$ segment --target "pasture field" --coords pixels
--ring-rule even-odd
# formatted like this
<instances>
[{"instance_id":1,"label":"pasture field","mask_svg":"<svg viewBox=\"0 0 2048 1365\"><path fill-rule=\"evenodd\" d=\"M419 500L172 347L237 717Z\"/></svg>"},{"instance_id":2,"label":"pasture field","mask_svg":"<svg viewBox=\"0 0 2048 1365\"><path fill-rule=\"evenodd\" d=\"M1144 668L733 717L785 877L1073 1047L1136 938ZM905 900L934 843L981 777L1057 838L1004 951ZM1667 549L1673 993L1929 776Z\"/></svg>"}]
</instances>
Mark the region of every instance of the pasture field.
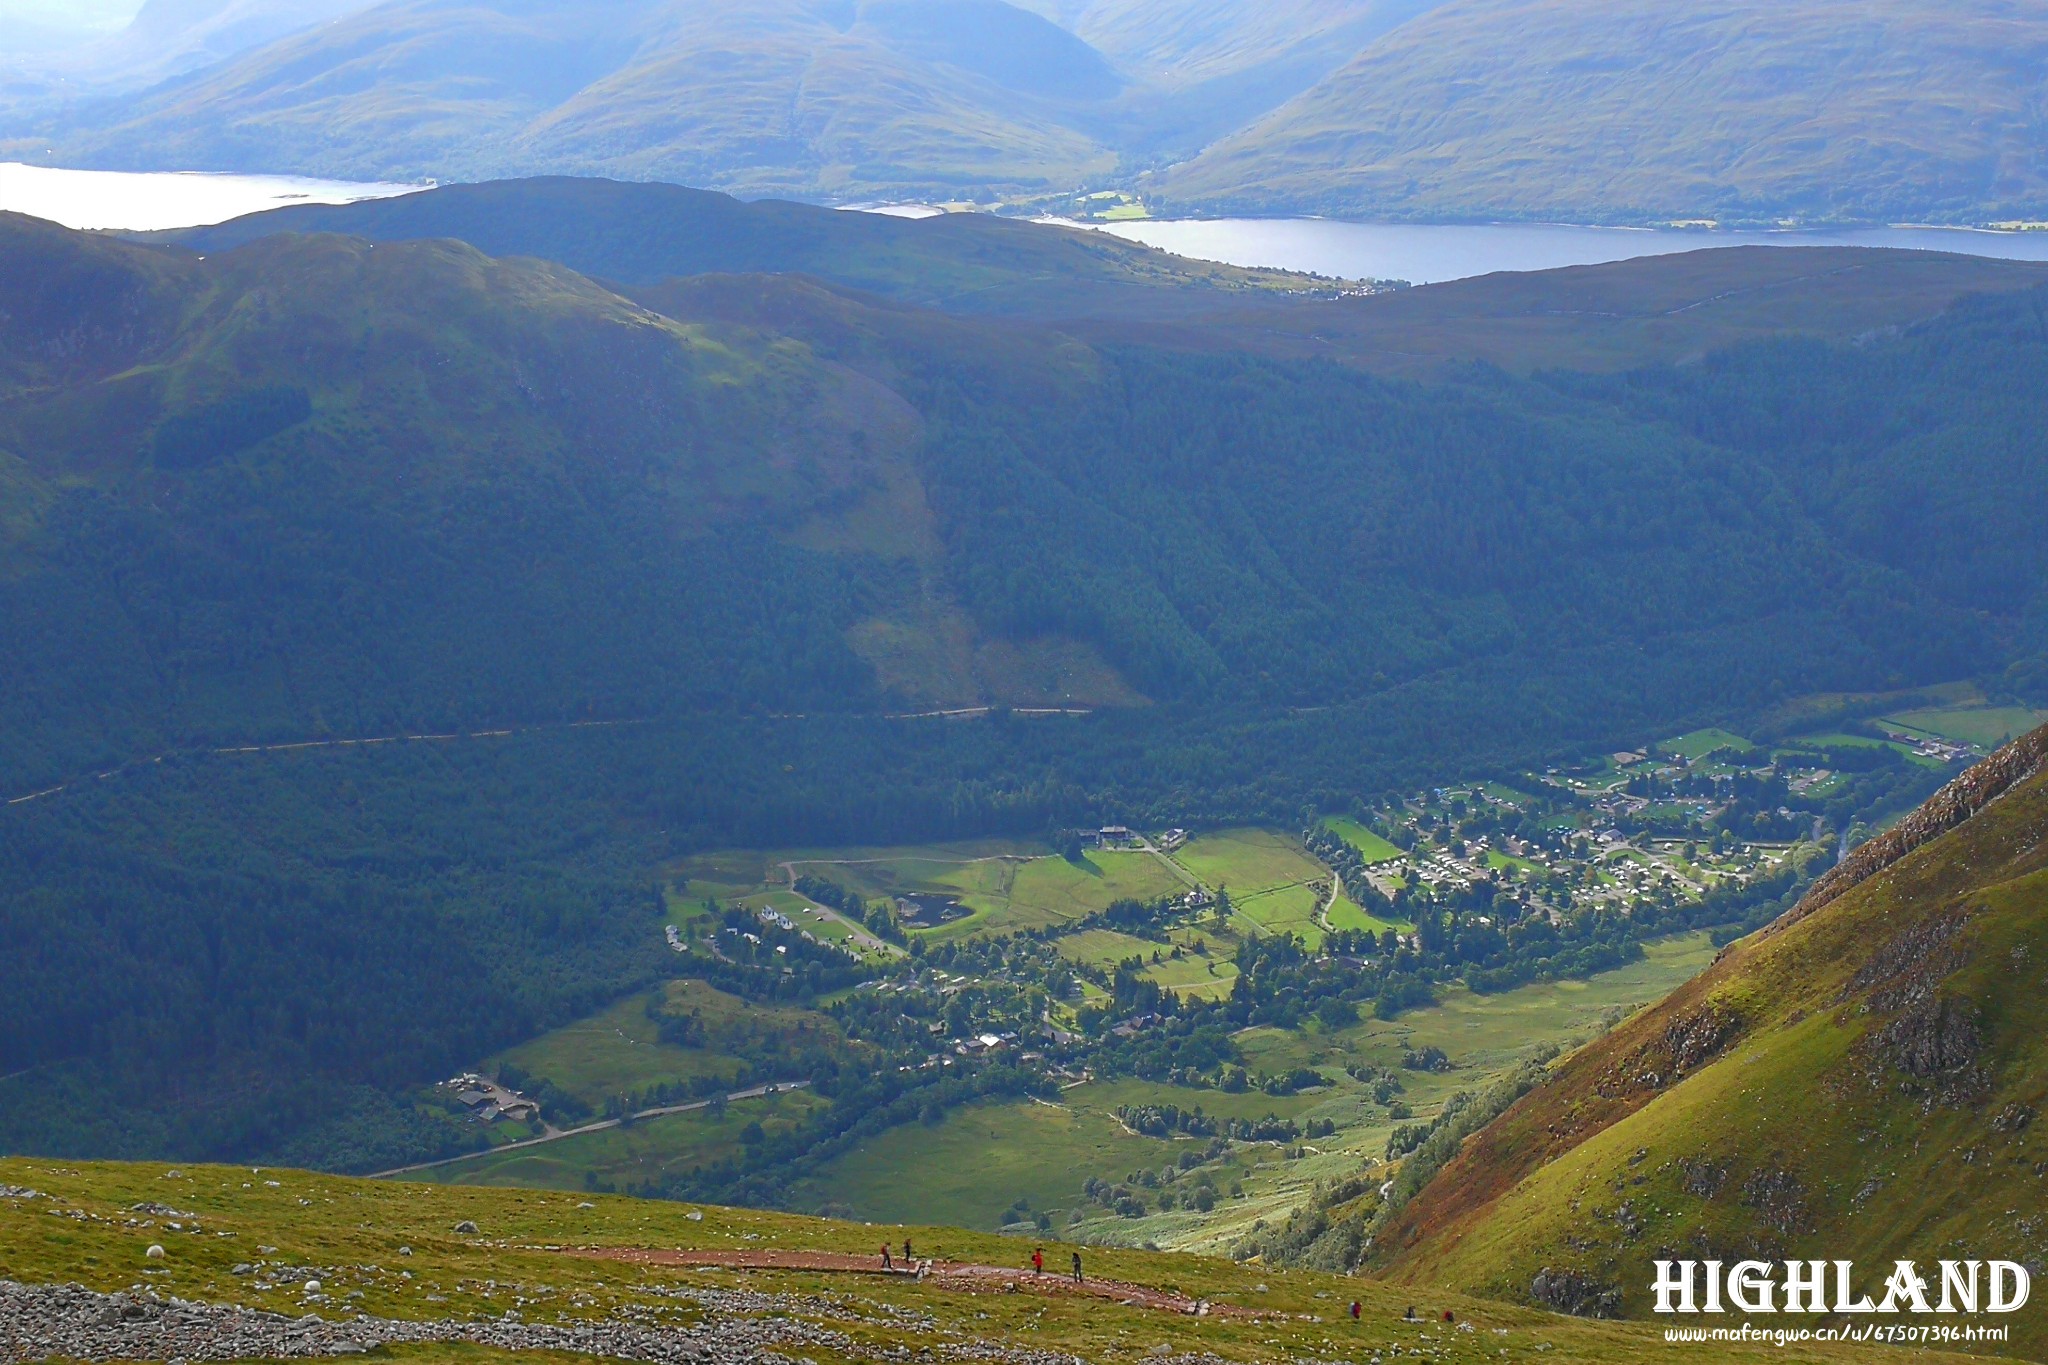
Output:
<instances>
[{"instance_id":1,"label":"pasture field","mask_svg":"<svg viewBox=\"0 0 2048 1365\"><path fill-rule=\"evenodd\" d=\"M930 931L934 937L955 937L970 933L1036 928L1074 922L1121 899L1149 901L1183 892L1186 884L1156 857L1141 851L1092 850L1077 864L1054 856L1013 865L1013 875L1001 893L980 892L961 896L962 902L976 910L976 916Z\"/></svg>"},{"instance_id":2,"label":"pasture field","mask_svg":"<svg viewBox=\"0 0 2048 1365\"><path fill-rule=\"evenodd\" d=\"M1158 943L1121 932L1105 929L1092 929L1062 936L1054 942L1061 955L1075 962L1110 969L1118 962L1134 957L1149 960L1152 953L1161 947Z\"/></svg>"},{"instance_id":3,"label":"pasture field","mask_svg":"<svg viewBox=\"0 0 2048 1365\"><path fill-rule=\"evenodd\" d=\"M1398 861L1404 856L1401 849L1350 817L1333 817L1324 822L1331 832L1357 850L1363 862L1369 866L1384 862Z\"/></svg>"},{"instance_id":4,"label":"pasture field","mask_svg":"<svg viewBox=\"0 0 2048 1365\"><path fill-rule=\"evenodd\" d=\"M479 1069L493 1075L501 1063L512 1063L536 1080L545 1079L597 1110L611 1097L634 1094L662 1085L686 1085L706 1076L732 1081L744 1056L756 1053L779 1034L810 1033L829 1041L840 1038L839 1026L826 1014L799 1007L752 1003L695 980L676 980L658 987L665 1014L694 1017L701 1042L687 1047L661 1042L658 1022L648 1014L649 991L625 997L595 1015L557 1029L486 1060Z\"/></svg>"},{"instance_id":5,"label":"pasture field","mask_svg":"<svg viewBox=\"0 0 2048 1365\"><path fill-rule=\"evenodd\" d=\"M1323 897L1307 884L1275 886L1241 896L1232 891L1234 913L1231 926L1240 933L1254 932L1262 936L1293 934L1315 947L1322 942L1322 929L1314 917Z\"/></svg>"},{"instance_id":6,"label":"pasture field","mask_svg":"<svg viewBox=\"0 0 2048 1365\"><path fill-rule=\"evenodd\" d=\"M1654 747L1655 752L1691 760L1700 758L1718 749L1729 748L1745 752L1755 747L1750 741L1729 731L1718 728L1708 728L1659 742Z\"/></svg>"},{"instance_id":7,"label":"pasture field","mask_svg":"<svg viewBox=\"0 0 2048 1365\"><path fill-rule=\"evenodd\" d=\"M1793 743L1825 747L1889 747L1916 765L1936 769L1945 766L1940 760L1924 757L1914 752L1911 745L1892 740L1883 740L1842 733L1826 734L1800 737Z\"/></svg>"},{"instance_id":8,"label":"pasture field","mask_svg":"<svg viewBox=\"0 0 2048 1365\"><path fill-rule=\"evenodd\" d=\"M798 1206L844 1210L845 1216L878 1222L941 1223L994 1230L1003 1212L1021 1199L1033 1211L1069 1210L1082 1200L1082 1186L1091 1175L1157 1166L1172 1160L1179 1150L1174 1142L1131 1134L1110 1113L1066 1104L1029 1102L969 1105L950 1112L938 1125L917 1124L890 1130L856 1146L796 1189Z\"/></svg>"},{"instance_id":9,"label":"pasture field","mask_svg":"<svg viewBox=\"0 0 2048 1365\"><path fill-rule=\"evenodd\" d=\"M1193 838L1173 856L1174 860L1211 889L1227 885L1233 900L1243 900L1261 891L1327 878L1327 871L1290 836L1272 830L1247 828L1222 831Z\"/></svg>"},{"instance_id":10,"label":"pasture field","mask_svg":"<svg viewBox=\"0 0 2048 1365\"><path fill-rule=\"evenodd\" d=\"M546 1079L596 1110L611 1096L640 1092L661 1085L688 1084L708 1075L730 1080L739 1067L737 1061L703 1049L682 1047L660 1042L657 1023L647 1015L645 993L626 997L596 1015L552 1031L488 1059L479 1069L494 1075L501 1064L510 1063L534 1078ZM680 987L698 984L677 982L669 986L672 999Z\"/></svg>"},{"instance_id":11,"label":"pasture field","mask_svg":"<svg viewBox=\"0 0 2048 1365\"><path fill-rule=\"evenodd\" d=\"M1915 732L1968 744L1989 750L1995 748L2048 722L2048 712L2015 706L2011 707L1961 707L1907 711L1885 718L1887 722Z\"/></svg>"},{"instance_id":12,"label":"pasture field","mask_svg":"<svg viewBox=\"0 0 2048 1365\"><path fill-rule=\"evenodd\" d=\"M1189 954L1178 960L1167 958L1146 968L1145 977L1187 998L1217 1000L1227 997L1238 974L1235 964L1227 959Z\"/></svg>"},{"instance_id":13,"label":"pasture field","mask_svg":"<svg viewBox=\"0 0 2048 1365\"><path fill-rule=\"evenodd\" d=\"M799 1126L807 1115L828 1102L805 1091L795 1091L730 1103L721 1114L708 1109L660 1117L517 1150L491 1152L421 1173L421 1178L437 1183L554 1189L567 1191L656 1185L696 1167L738 1157L745 1149L743 1134L749 1124L758 1122L769 1137Z\"/></svg>"},{"instance_id":14,"label":"pasture field","mask_svg":"<svg viewBox=\"0 0 2048 1365\"><path fill-rule=\"evenodd\" d=\"M1127 850L1093 850L1073 864L1037 844L1004 839L900 848L730 850L685 860L668 868L669 876L686 880L682 900L710 896L772 906L821 937L828 936L815 919L798 914L809 903L789 892L789 873L832 881L868 901L918 894L952 897L969 910L968 916L918 933L934 941L1071 924L1122 899L1151 900L1185 891L1188 883L1153 854Z\"/></svg>"},{"instance_id":15,"label":"pasture field","mask_svg":"<svg viewBox=\"0 0 2048 1365\"><path fill-rule=\"evenodd\" d=\"M1392 929L1405 931L1413 927L1405 922L1390 921L1371 914L1346 896L1339 896L1327 915L1331 927L1338 930L1368 930L1376 934Z\"/></svg>"}]
</instances>

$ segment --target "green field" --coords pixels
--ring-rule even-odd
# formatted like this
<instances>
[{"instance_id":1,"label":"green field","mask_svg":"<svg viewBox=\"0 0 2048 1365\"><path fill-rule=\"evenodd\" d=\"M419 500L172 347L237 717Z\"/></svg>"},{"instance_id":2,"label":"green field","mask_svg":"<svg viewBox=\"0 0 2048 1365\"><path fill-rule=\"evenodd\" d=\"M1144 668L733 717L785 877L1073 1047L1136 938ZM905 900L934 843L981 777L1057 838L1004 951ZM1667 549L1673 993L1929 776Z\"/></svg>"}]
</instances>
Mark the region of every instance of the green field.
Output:
<instances>
[{"instance_id":1,"label":"green field","mask_svg":"<svg viewBox=\"0 0 2048 1365\"><path fill-rule=\"evenodd\" d=\"M941 1223L994 1230L1003 1211L1022 1197L1033 1210L1067 1210L1082 1200L1081 1187L1089 1176L1163 1164L1177 1154L1175 1143L1130 1134L1109 1114L1064 1104L1026 1102L1017 1104L976 1105L953 1111L937 1126L914 1125L881 1133L829 1164L795 1193L798 1207L848 1209L852 1217L881 1222Z\"/></svg>"},{"instance_id":2,"label":"green field","mask_svg":"<svg viewBox=\"0 0 2048 1365\"><path fill-rule=\"evenodd\" d=\"M1378 934L1390 929L1405 930L1413 927L1403 922L1388 921L1369 913L1347 897L1340 896L1332 906L1328 915L1330 926L1335 930L1368 931Z\"/></svg>"},{"instance_id":3,"label":"green field","mask_svg":"<svg viewBox=\"0 0 2048 1365\"><path fill-rule=\"evenodd\" d=\"M1908 711L1885 718L1888 722L1906 729L1987 749L1992 749L2048 723L2048 712L2022 707L1962 707Z\"/></svg>"},{"instance_id":4,"label":"green field","mask_svg":"<svg viewBox=\"0 0 2048 1365\"><path fill-rule=\"evenodd\" d=\"M1174 860L1209 887L1228 886L1234 900L1240 900L1266 889L1326 878L1328 873L1291 837L1265 829L1236 829L1203 835L1192 840L1174 855Z\"/></svg>"},{"instance_id":5,"label":"green field","mask_svg":"<svg viewBox=\"0 0 2048 1365\"><path fill-rule=\"evenodd\" d=\"M803 901L787 892L786 865L800 875L831 881L869 901L920 893L954 897L971 912L967 917L919 932L931 941L1057 926L1074 922L1121 899L1152 900L1186 891L1188 883L1152 854L1123 850L1092 850L1077 864L1051 854L1041 845L1001 839L898 848L732 850L690 859L670 869L671 875L687 878L688 895L744 898L747 904L771 904L821 937L833 936L815 919L798 914Z\"/></svg>"},{"instance_id":6,"label":"green field","mask_svg":"<svg viewBox=\"0 0 2048 1365\"><path fill-rule=\"evenodd\" d=\"M1317 945L1323 934L1314 916L1320 900L1310 883L1329 880L1330 873L1293 838L1264 829L1234 829L1196 837L1175 854L1173 859L1207 887L1227 889L1236 912L1231 926L1237 933L1295 934Z\"/></svg>"},{"instance_id":7,"label":"green field","mask_svg":"<svg viewBox=\"0 0 2048 1365\"><path fill-rule=\"evenodd\" d=\"M1324 821L1329 830L1357 850L1363 862L1369 866L1384 862L1397 861L1405 856L1401 849L1355 820L1345 817L1334 817Z\"/></svg>"},{"instance_id":8,"label":"green field","mask_svg":"<svg viewBox=\"0 0 2048 1365\"><path fill-rule=\"evenodd\" d=\"M634 1093L663 1084L686 1084L706 1075L729 1080L738 1067L732 1059L707 1050L662 1044L655 1021L648 1017L645 995L624 998L599 1014L548 1033L491 1058L478 1069L493 1075L501 1063L511 1063L535 1078L545 1078L594 1109L614 1095ZM686 983L673 983L669 990L676 996Z\"/></svg>"},{"instance_id":9,"label":"green field","mask_svg":"<svg viewBox=\"0 0 2048 1365\"><path fill-rule=\"evenodd\" d=\"M501 1063L512 1063L537 1080L545 1079L597 1110L611 1097L634 1094L661 1085L688 1084L706 1076L730 1082L747 1056L771 1059L784 1037L795 1035L832 1041L841 1037L837 1024L826 1014L800 1007L752 1003L695 980L678 980L659 987L665 1013L695 1018L702 1044L685 1047L661 1042L657 1022L648 1015L648 992L626 997L599 1013L543 1035L484 1061L479 1069L493 1075Z\"/></svg>"},{"instance_id":10,"label":"green field","mask_svg":"<svg viewBox=\"0 0 2048 1365\"><path fill-rule=\"evenodd\" d=\"M1161 946L1149 940L1109 929L1092 929L1063 936L1054 942L1057 950L1071 961L1110 969L1117 963L1132 957L1147 959Z\"/></svg>"},{"instance_id":11,"label":"green field","mask_svg":"<svg viewBox=\"0 0 2048 1365\"><path fill-rule=\"evenodd\" d=\"M1917 755L1910 745L1892 740L1884 740L1843 733L1830 733L1819 735L1798 737L1793 743L1829 748L1848 747L1888 747L1899 753L1910 762L1927 768L1938 768L1945 766L1938 760Z\"/></svg>"},{"instance_id":12,"label":"green field","mask_svg":"<svg viewBox=\"0 0 2048 1365\"><path fill-rule=\"evenodd\" d=\"M1185 997L1210 1000L1221 999L1229 995L1238 973L1235 963L1218 956L1205 957L1189 954L1178 960L1167 958L1146 968L1145 977Z\"/></svg>"},{"instance_id":13,"label":"green field","mask_svg":"<svg viewBox=\"0 0 2048 1365\"><path fill-rule=\"evenodd\" d=\"M1746 751L1754 747L1750 741L1729 731L1717 728L1708 728L1660 742L1653 747L1656 752L1689 759L1698 759L1718 749L1725 748Z\"/></svg>"},{"instance_id":14,"label":"green field","mask_svg":"<svg viewBox=\"0 0 2048 1365\"><path fill-rule=\"evenodd\" d=\"M420 1178L439 1183L575 1190L595 1188L594 1182L621 1189L654 1184L687 1173L694 1167L731 1159L743 1153L742 1131L757 1121L768 1137L795 1127L826 1101L801 1090L777 1095L733 1102L719 1115L708 1109L660 1117L517 1150L486 1153L475 1158L421 1173Z\"/></svg>"}]
</instances>

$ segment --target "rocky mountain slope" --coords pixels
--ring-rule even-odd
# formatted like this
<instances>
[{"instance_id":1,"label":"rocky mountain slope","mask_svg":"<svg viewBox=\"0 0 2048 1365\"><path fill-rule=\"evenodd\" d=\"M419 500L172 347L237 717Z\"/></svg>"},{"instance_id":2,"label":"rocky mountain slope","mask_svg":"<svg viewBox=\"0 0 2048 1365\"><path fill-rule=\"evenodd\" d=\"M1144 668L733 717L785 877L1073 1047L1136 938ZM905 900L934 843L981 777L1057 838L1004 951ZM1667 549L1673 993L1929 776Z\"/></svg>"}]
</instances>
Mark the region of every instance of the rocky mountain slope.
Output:
<instances>
[{"instance_id":1,"label":"rocky mountain slope","mask_svg":"<svg viewBox=\"0 0 2048 1365\"><path fill-rule=\"evenodd\" d=\"M1558 1066L1550 1078L1477 1135L1378 1237L1374 1262L1399 1281L1447 1283L1576 1313L1637 1315L1647 1311L1652 1258L1831 1257L1887 1268L1893 1259L2008 1258L2038 1272L2048 1254L2048 1154L2037 1119L2048 1095L2042 1044L2048 963L2048 728L2016 741L1844 864L1776 925L1732 946L1709 972ZM2030 1356L2047 1340L2038 1315L2019 1315L2008 1350Z\"/></svg>"}]
</instances>

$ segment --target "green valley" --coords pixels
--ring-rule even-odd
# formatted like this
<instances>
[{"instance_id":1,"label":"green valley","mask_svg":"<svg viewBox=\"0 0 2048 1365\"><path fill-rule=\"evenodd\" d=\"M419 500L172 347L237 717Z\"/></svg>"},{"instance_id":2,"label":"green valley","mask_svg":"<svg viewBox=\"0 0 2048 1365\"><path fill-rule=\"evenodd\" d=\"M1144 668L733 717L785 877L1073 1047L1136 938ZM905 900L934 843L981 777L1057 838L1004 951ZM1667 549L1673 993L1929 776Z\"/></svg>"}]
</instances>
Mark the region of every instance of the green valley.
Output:
<instances>
[{"instance_id":1,"label":"green valley","mask_svg":"<svg viewBox=\"0 0 2048 1365\"><path fill-rule=\"evenodd\" d=\"M1829 252L1819 285L1756 253L1337 299L1319 283L1180 267L1025 223L953 229L562 180L429 193L360 211L296 211L207 239L139 241L0 218L0 628L17 647L0 690L0 1150L59 1158L208 1159L549 1191L907 1220L922 1197L952 1222L1080 1247L1158 1247L1350 1269L1382 1204L1573 1049L1678 987L1983 754L1979 740L2039 708L2048 568L2026 512L2044 488L2030 433L2048 372L2031 272ZM1361 343L1433 316L1424 365L1382 372ZM1532 319L1513 368L1468 345L1501 317ZM1298 355L1261 318L1307 329L1348 308L1325 353ZM1648 364L1616 363L1647 318Z\"/></svg>"}]
</instances>

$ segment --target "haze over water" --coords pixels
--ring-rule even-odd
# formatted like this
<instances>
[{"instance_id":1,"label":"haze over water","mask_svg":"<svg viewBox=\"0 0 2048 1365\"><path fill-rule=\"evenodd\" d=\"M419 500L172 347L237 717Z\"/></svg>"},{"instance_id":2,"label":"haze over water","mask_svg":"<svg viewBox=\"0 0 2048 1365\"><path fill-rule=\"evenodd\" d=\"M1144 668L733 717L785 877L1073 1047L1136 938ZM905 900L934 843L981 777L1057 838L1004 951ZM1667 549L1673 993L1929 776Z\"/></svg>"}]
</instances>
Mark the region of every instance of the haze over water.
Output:
<instances>
[{"instance_id":1,"label":"haze over water","mask_svg":"<svg viewBox=\"0 0 2048 1365\"><path fill-rule=\"evenodd\" d=\"M1739 245L1804 246L1834 245L1922 249L2013 259L2048 260L2048 232L1998 232L1964 229L1895 227L1825 231L1725 231L1613 228L1519 224L1441 225L1362 223L1317 219L1226 219L1218 220L1148 220L1101 225L1100 230L1186 256L1247 267L1271 267L1345 278L1401 279L1420 285L1500 271L1530 271L1608 262L1637 257Z\"/></svg>"},{"instance_id":2,"label":"haze over water","mask_svg":"<svg viewBox=\"0 0 2048 1365\"><path fill-rule=\"evenodd\" d=\"M214 224L247 214L302 203L338 204L415 192L422 186L322 180L296 176L163 172L135 173L61 169L0 162L0 210L24 213L77 229L158 230Z\"/></svg>"}]
</instances>

